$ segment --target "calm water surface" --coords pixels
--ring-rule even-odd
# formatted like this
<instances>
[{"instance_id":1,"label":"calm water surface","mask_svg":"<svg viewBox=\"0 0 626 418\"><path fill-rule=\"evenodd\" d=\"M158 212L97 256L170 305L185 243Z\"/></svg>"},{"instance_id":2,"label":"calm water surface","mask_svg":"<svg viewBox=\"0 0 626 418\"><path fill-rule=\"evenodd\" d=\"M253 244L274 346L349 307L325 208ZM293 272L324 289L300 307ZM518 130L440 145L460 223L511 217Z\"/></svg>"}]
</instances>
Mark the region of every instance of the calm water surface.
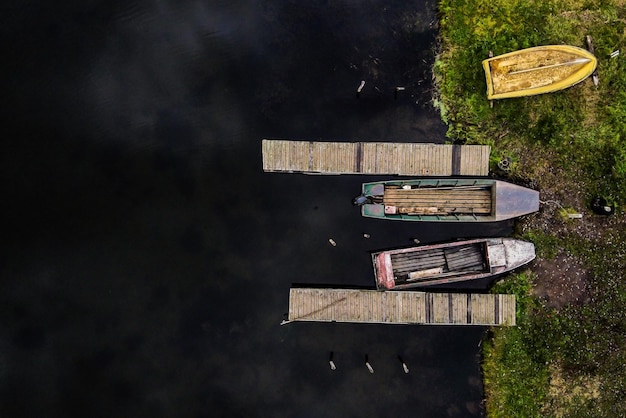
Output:
<instances>
[{"instance_id":1,"label":"calm water surface","mask_svg":"<svg viewBox=\"0 0 626 418\"><path fill-rule=\"evenodd\" d=\"M0 416L99 416L270 417L395 416L454 417L483 416L478 346L485 328L295 323L279 327L288 307L288 290L294 284L370 287L374 285L369 250L409 245L415 237L425 243L469 236L509 234L510 223L485 226L394 223L361 218L350 200L360 192L360 183L384 177L286 175L261 172L261 138L321 140L443 142L445 128L430 105L436 30L435 2L377 1L145 1L136 2L75 2L56 4L33 1L4 7L0 29L2 35L5 131L0 163L5 194L0 273ZM366 353L376 373L371 375L363 363ZM337 371L328 368L329 352L333 351ZM411 372L404 375L398 356L404 358ZM358 100L355 92L362 79L367 82ZM406 88L395 98L394 87ZM479 291L487 282L472 285Z\"/></svg>"}]
</instances>

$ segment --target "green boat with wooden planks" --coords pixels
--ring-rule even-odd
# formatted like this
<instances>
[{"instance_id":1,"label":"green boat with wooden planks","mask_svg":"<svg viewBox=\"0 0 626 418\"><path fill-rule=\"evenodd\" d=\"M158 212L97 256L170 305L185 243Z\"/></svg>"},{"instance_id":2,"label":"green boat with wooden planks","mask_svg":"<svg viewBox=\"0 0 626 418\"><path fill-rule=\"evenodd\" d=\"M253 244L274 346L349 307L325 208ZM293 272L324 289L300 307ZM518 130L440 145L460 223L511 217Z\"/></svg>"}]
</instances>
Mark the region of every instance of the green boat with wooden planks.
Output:
<instances>
[{"instance_id":1,"label":"green boat with wooden planks","mask_svg":"<svg viewBox=\"0 0 626 418\"><path fill-rule=\"evenodd\" d=\"M489 222L506 220L535 212L539 210L539 193L534 190L499 180L489 179L467 179L443 178L441 179L427 179L397 180L366 183L362 184L362 194L353 200L355 205L360 205L362 216L389 220L451 222Z\"/></svg>"},{"instance_id":2,"label":"green boat with wooden planks","mask_svg":"<svg viewBox=\"0 0 626 418\"><path fill-rule=\"evenodd\" d=\"M486 59L482 63L486 75L487 91L487 98L491 100L534 95L552 92L570 87L584 80L593 73L597 65L597 59L593 54L582 48L566 45L550 45L534 47L512 52Z\"/></svg>"},{"instance_id":3,"label":"green boat with wooden planks","mask_svg":"<svg viewBox=\"0 0 626 418\"><path fill-rule=\"evenodd\" d=\"M375 274L377 289L382 290L396 290L480 279L502 274L517 268L535 259L535 248L533 243L511 238L484 238L478 239L412 247L408 248L376 252L371 255Z\"/></svg>"}]
</instances>

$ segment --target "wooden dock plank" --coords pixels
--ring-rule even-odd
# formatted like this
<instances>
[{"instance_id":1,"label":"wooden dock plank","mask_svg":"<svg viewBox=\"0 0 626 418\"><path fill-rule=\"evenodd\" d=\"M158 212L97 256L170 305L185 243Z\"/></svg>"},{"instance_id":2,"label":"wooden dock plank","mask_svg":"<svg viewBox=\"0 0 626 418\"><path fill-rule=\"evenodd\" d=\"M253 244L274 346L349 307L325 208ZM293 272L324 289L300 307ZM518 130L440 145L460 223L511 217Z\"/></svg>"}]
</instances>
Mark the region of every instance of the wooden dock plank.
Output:
<instances>
[{"instance_id":1,"label":"wooden dock plank","mask_svg":"<svg viewBox=\"0 0 626 418\"><path fill-rule=\"evenodd\" d=\"M499 323L506 324L512 326L516 326L516 304L515 295L501 294L500 296L501 304L499 312L500 312Z\"/></svg>"},{"instance_id":2,"label":"wooden dock plank","mask_svg":"<svg viewBox=\"0 0 626 418\"><path fill-rule=\"evenodd\" d=\"M493 323L496 319L494 316L496 299L494 295L486 294L472 294L471 298L472 310L472 322L476 324L488 324Z\"/></svg>"},{"instance_id":3,"label":"wooden dock plank","mask_svg":"<svg viewBox=\"0 0 626 418\"><path fill-rule=\"evenodd\" d=\"M467 324L467 299L466 295L460 294L454 294L452 297L453 304L452 302L453 309L452 314L452 319L454 324Z\"/></svg>"},{"instance_id":4,"label":"wooden dock plank","mask_svg":"<svg viewBox=\"0 0 626 418\"><path fill-rule=\"evenodd\" d=\"M375 323L426 324L453 325L515 325L515 296L511 295L408 292L383 292L372 290L291 288L289 299L289 321L315 321Z\"/></svg>"},{"instance_id":5,"label":"wooden dock plank","mask_svg":"<svg viewBox=\"0 0 626 418\"><path fill-rule=\"evenodd\" d=\"M433 319L433 323L441 324L445 324L449 323L449 303L448 294L438 293L433 293L433 310L432 314Z\"/></svg>"},{"instance_id":6,"label":"wooden dock plank","mask_svg":"<svg viewBox=\"0 0 626 418\"><path fill-rule=\"evenodd\" d=\"M263 170L269 172L292 172L334 174L377 174L431 176L449 176L453 174L453 160L455 152L461 153L459 174L469 176L487 176L490 147L481 145L438 145L440 144L374 142L370 143L356 142L323 142L262 139Z\"/></svg>"}]
</instances>

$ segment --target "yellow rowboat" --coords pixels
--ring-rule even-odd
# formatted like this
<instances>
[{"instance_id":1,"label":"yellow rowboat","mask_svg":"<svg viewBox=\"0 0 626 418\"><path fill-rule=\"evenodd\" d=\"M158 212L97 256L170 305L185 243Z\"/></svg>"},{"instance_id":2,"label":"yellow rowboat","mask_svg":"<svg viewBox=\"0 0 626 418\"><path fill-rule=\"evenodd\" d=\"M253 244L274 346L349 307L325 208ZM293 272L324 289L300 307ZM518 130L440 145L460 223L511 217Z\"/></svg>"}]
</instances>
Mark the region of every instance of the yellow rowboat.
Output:
<instances>
[{"instance_id":1,"label":"yellow rowboat","mask_svg":"<svg viewBox=\"0 0 626 418\"><path fill-rule=\"evenodd\" d=\"M551 45L529 48L501 55L487 59L482 62L486 77L487 89L487 96L489 100L535 95L565 89L582 81L593 73L597 65L597 60L594 55L582 48L565 45Z\"/></svg>"}]
</instances>

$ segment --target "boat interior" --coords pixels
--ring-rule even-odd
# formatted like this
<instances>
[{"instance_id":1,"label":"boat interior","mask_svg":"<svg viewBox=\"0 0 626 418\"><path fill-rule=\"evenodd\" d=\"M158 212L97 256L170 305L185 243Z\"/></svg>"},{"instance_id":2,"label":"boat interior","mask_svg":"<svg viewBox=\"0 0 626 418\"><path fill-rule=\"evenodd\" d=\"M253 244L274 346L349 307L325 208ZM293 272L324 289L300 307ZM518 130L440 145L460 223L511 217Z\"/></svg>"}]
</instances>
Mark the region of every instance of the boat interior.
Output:
<instances>
[{"instance_id":1,"label":"boat interior","mask_svg":"<svg viewBox=\"0 0 626 418\"><path fill-rule=\"evenodd\" d=\"M485 242L479 242L456 247L437 248L428 250L391 254L391 263L395 279L397 285L463 275L485 273L490 271L487 255L487 250Z\"/></svg>"},{"instance_id":2,"label":"boat interior","mask_svg":"<svg viewBox=\"0 0 626 418\"><path fill-rule=\"evenodd\" d=\"M488 185L437 187L429 187L386 185L382 202L385 206L386 212L410 215L422 215L426 214L439 215L467 214L487 216L492 214L493 206L493 198L492 187Z\"/></svg>"}]
</instances>

